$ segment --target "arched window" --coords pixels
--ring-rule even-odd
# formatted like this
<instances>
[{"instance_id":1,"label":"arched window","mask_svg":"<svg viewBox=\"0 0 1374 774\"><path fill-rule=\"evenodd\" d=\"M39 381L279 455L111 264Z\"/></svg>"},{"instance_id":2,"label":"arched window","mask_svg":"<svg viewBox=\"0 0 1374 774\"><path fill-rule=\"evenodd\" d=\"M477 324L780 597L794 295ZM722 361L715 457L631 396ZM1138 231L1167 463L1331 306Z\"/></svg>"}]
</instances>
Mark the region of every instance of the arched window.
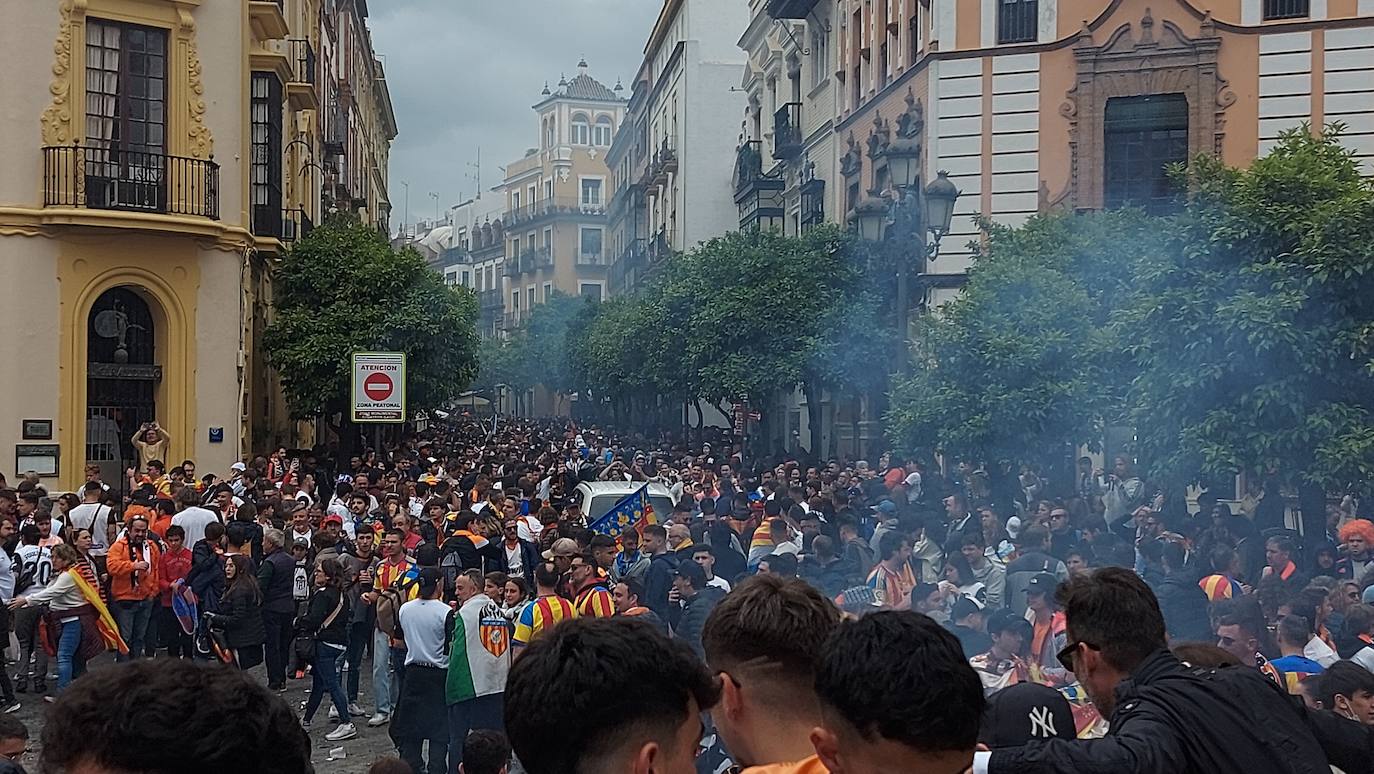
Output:
<instances>
[{"instance_id":1,"label":"arched window","mask_svg":"<svg viewBox=\"0 0 1374 774\"><path fill-rule=\"evenodd\" d=\"M613 131L612 126L612 121L609 116L603 115L597 118L594 128L593 140L593 144L599 146L608 146L611 144Z\"/></svg>"},{"instance_id":2,"label":"arched window","mask_svg":"<svg viewBox=\"0 0 1374 774\"><path fill-rule=\"evenodd\" d=\"M575 145L586 145L590 144L590 128L587 115L582 113L576 113L572 115L571 124L571 143Z\"/></svg>"}]
</instances>

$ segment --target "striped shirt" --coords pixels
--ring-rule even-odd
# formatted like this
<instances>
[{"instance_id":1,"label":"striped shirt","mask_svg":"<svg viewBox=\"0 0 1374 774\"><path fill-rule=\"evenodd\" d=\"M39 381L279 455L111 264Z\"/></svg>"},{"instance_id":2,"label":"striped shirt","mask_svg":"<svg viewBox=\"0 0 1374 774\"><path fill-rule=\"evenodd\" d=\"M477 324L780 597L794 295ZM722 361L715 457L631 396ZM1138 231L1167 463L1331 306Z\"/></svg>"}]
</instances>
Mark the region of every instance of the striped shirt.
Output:
<instances>
[{"instance_id":1,"label":"striped shirt","mask_svg":"<svg viewBox=\"0 0 1374 774\"><path fill-rule=\"evenodd\" d=\"M598 581L580 590L576 596L576 608L578 616L595 618L612 617L615 613L613 601L611 595L604 585Z\"/></svg>"},{"instance_id":2,"label":"striped shirt","mask_svg":"<svg viewBox=\"0 0 1374 774\"><path fill-rule=\"evenodd\" d=\"M526 645L547 629L564 620L576 618L578 614L572 603L555 595L538 597L524 608L517 620L514 635L514 642L518 645Z\"/></svg>"}]
</instances>

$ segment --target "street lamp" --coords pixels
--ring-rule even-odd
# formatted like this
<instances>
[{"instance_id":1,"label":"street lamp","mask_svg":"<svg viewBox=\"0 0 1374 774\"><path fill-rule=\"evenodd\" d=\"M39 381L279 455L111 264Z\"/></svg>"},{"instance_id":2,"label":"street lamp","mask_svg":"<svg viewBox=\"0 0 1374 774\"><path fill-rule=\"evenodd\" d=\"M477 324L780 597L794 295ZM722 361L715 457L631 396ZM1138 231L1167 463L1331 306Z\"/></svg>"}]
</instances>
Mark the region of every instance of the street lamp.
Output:
<instances>
[{"instance_id":1,"label":"street lamp","mask_svg":"<svg viewBox=\"0 0 1374 774\"><path fill-rule=\"evenodd\" d=\"M939 241L950 232L954 207L961 192L949 179L947 171L941 170L934 181L925 189L926 222L938 249Z\"/></svg>"},{"instance_id":2,"label":"street lamp","mask_svg":"<svg viewBox=\"0 0 1374 774\"><path fill-rule=\"evenodd\" d=\"M900 251L913 241L918 247L918 273L924 273L925 264L937 255L940 241L950 230L954 208L960 193L945 171L938 172L937 179L923 189L920 184L923 151L920 139L924 129L923 110L910 90L906 98L907 110L897 118L898 136L888 142L886 125L875 120L874 136L870 137L870 158L884 163L895 195L887 198L882 190L873 190L852 209L850 217L861 239L875 243L892 241ZM896 321L901 351L898 362L905 371L910 309L909 277L912 260L903 253L896 262ZM889 241L889 230L896 237Z\"/></svg>"}]
</instances>

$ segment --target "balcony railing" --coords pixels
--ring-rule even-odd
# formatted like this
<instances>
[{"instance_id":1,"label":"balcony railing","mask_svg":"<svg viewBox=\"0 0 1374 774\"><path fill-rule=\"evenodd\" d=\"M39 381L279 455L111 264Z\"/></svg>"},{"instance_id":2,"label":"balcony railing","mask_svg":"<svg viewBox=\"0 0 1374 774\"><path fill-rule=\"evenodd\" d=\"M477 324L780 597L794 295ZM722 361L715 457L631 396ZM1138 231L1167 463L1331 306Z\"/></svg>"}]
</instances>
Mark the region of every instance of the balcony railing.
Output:
<instances>
[{"instance_id":1,"label":"balcony railing","mask_svg":"<svg viewBox=\"0 0 1374 774\"><path fill-rule=\"evenodd\" d=\"M578 266L603 266L608 265L604 251L590 252L579 251L576 262Z\"/></svg>"},{"instance_id":2,"label":"balcony railing","mask_svg":"<svg viewBox=\"0 0 1374 774\"><path fill-rule=\"evenodd\" d=\"M215 161L130 150L119 147L87 147L74 144L69 146L48 146L43 148L44 166L44 206L136 211L215 218L219 218L218 199L219 166Z\"/></svg>"},{"instance_id":3,"label":"balcony railing","mask_svg":"<svg viewBox=\"0 0 1374 774\"><path fill-rule=\"evenodd\" d=\"M778 159L790 159L795 158L801 154L803 149L801 126L801 103L792 102L785 104L776 111L774 117L774 157Z\"/></svg>"},{"instance_id":4,"label":"balcony railing","mask_svg":"<svg viewBox=\"0 0 1374 774\"><path fill-rule=\"evenodd\" d=\"M289 49L289 57L292 65L291 82L314 85L316 81L316 58L314 50L309 40L305 39L289 39L288 43Z\"/></svg>"},{"instance_id":5,"label":"balcony railing","mask_svg":"<svg viewBox=\"0 0 1374 774\"><path fill-rule=\"evenodd\" d=\"M283 212L281 241L289 243L295 242L308 236L313 229L313 223L307 212L302 207L293 209L287 209Z\"/></svg>"},{"instance_id":6,"label":"balcony railing","mask_svg":"<svg viewBox=\"0 0 1374 774\"><path fill-rule=\"evenodd\" d=\"M561 215L577 215L600 216L606 213L605 201L584 202L575 196L559 196L544 199L509 209L502 215L502 222L508 228L514 225L526 223L539 219Z\"/></svg>"},{"instance_id":7,"label":"balcony railing","mask_svg":"<svg viewBox=\"0 0 1374 774\"><path fill-rule=\"evenodd\" d=\"M648 258L651 263L656 263L661 261L668 257L672 252L672 233L665 228L658 231L648 243L647 248Z\"/></svg>"}]
</instances>

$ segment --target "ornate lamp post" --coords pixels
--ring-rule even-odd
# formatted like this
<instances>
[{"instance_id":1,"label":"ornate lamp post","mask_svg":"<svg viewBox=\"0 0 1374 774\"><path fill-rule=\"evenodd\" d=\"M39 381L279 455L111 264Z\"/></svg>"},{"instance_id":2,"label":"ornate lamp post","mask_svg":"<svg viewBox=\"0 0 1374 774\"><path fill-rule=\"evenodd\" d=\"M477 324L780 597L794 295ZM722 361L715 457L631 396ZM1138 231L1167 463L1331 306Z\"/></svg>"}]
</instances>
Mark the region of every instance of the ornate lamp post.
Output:
<instances>
[{"instance_id":1,"label":"ornate lamp post","mask_svg":"<svg viewBox=\"0 0 1374 774\"><path fill-rule=\"evenodd\" d=\"M875 124L875 134L869 138L870 158L884 164L891 191L874 189L852 209L850 219L862 240L877 243L892 241L899 252L896 274L896 323L903 354L899 359L903 371L907 364L905 355L910 313L909 282L912 264L908 244L914 243L919 273L924 273L927 262L936 257L941 239L949 232L954 208L961 191L948 179L948 173L940 170L936 179L923 189L921 185L922 149L920 138L924 125L922 108L909 90L906 99L907 109L897 120L897 138L886 140L886 128L880 118Z\"/></svg>"}]
</instances>

